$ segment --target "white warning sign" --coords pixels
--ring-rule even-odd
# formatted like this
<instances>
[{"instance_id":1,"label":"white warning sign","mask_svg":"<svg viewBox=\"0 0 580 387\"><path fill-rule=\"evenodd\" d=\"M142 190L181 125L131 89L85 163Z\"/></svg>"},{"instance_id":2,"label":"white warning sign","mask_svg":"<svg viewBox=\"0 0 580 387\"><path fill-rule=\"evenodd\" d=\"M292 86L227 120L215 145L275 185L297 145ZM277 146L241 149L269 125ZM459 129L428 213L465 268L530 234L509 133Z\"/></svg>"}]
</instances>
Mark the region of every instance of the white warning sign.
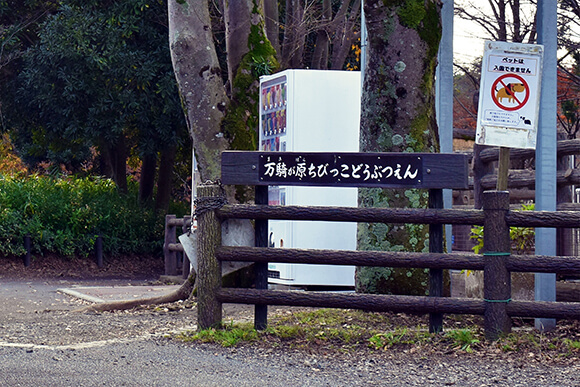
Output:
<instances>
[{"instance_id":1,"label":"white warning sign","mask_svg":"<svg viewBox=\"0 0 580 387\"><path fill-rule=\"evenodd\" d=\"M476 140L477 144L500 146L514 148L528 148L535 149L539 106L539 100L543 51L542 45L486 41L482 65L482 72L480 86Z\"/></svg>"}]
</instances>

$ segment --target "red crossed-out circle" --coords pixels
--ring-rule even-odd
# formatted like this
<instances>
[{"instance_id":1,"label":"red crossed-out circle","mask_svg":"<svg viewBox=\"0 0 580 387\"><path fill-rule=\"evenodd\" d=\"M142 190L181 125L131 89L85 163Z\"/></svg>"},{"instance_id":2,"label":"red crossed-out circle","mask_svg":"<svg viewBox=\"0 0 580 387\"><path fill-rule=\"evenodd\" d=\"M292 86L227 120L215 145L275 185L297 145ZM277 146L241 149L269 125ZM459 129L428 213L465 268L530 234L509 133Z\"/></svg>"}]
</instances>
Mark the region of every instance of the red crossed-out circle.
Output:
<instances>
[{"instance_id":1,"label":"red crossed-out circle","mask_svg":"<svg viewBox=\"0 0 580 387\"><path fill-rule=\"evenodd\" d=\"M509 111L513 111L517 110L521 108L526 104L529 99L530 95L530 90L528 85L526 81L519 75L509 73L511 74L505 74L497 78L492 85L491 90L491 95L494 102L498 107L504 110ZM497 96L498 92L495 87L501 86L507 90L507 85L510 84L503 81L507 78L515 78L524 85L525 91L525 97L520 101L516 96L514 92L507 91L510 97L514 99L518 103L514 106L506 106L500 102Z\"/></svg>"}]
</instances>

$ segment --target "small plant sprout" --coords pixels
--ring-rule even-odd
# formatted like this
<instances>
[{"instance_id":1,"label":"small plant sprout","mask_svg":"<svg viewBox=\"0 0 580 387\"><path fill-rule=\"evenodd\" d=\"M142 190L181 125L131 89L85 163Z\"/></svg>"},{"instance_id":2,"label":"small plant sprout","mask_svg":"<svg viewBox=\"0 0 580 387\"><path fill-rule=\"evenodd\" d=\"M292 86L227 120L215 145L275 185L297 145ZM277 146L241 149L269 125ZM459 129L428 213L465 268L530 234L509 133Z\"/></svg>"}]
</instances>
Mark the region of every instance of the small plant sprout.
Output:
<instances>
[{"instance_id":1,"label":"small plant sprout","mask_svg":"<svg viewBox=\"0 0 580 387\"><path fill-rule=\"evenodd\" d=\"M449 337L453 341L453 345L455 348L459 348L463 351L470 353L473 352L472 345L476 344L480 342L480 340L476 338L472 331L468 329L460 329L458 330L454 330L447 333L445 337Z\"/></svg>"}]
</instances>

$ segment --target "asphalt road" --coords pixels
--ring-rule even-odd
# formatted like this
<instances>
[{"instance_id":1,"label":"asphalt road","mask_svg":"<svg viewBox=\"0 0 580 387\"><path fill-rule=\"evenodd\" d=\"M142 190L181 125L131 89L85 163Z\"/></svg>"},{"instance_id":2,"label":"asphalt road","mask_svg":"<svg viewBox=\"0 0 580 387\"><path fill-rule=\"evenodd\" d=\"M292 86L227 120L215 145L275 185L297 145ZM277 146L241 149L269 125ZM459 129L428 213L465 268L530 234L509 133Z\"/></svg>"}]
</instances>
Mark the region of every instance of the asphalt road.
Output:
<instances>
[{"instance_id":1,"label":"asphalt road","mask_svg":"<svg viewBox=\"0 0 580 387\"><path fill-rule=\"evenodd\" d=\"M576 364L563 366L547 365L532 361L509 361L457 354L428 356L415 352L371 352L364 354L334 350L319 351L307 348L281 349L250 345L230 349L202 343L185 343L174 338L173 333L182 329L195 327L195 311L190 308L167 310L146 309L128 312L93 314L71 312L84 302L56 290L65 287L96 285L127 285L126 281L93 282L43 281L3 281L0 287L0 386L226 386L424 386L580 386L580 366ZM136 289L130 289L129 295L133 296Z\"/></svg>"}]
</instances>

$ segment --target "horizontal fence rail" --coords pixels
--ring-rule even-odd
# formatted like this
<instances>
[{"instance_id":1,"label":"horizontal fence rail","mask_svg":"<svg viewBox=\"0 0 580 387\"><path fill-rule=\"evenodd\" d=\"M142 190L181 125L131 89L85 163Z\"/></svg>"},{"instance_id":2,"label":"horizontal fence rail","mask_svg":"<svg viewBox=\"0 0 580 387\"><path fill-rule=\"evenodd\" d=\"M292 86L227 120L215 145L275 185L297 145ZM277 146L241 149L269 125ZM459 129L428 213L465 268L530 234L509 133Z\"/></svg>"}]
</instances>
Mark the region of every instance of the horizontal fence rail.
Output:
<instances>
[{"instance_id":1,"label":"horizontal fence rail","mask_svg":"<svg viewBox=\"0 0 580 387\"><path fill-rule=\"evenodd\" d=\"M221 261L266 262L337 265L369 266L382 267L406 267L435 269L484 270L484 256L480 255L463 253L425 253L374 251L320 250L307 249L243 247L245 246L231 247L224 246L216 249L216 258ZM573 274L580 275L580 257L570 256L539 256L511 255L505 257L505 264L507 269L512 272L536 272Z\"/></svg>"},{"instance_id":2,"label":"horizontal fence rail","mask_svg":"<svg viewBox=\"0 0 580 387\"><path fill-rule=\"evenodd\" d=\"M311 307L318 307L322 305L333 308L348 308L379 312L401 312L417 314L434 313L484 315L487 302L480 299L461 299L446 297L403 296L316 292L222 288L217 294L217 298L224 303L260 304ZM567 318L580 319L580 303L562 302L522 301L512 301L506 304L506 313L512 317L547 318Z\"/></svg>"},{"instance_id":3,"label":"horizontal fence rail","mask_svg":"<svg viewBox=\"0 0 580 387\"><path fill-rule=\"evenodd\" d=\"M426 313L475 314L484 314L485 304L484 300L468 299L458 299L446 297L408 296L320 292L243 289L235 289L221 288L216 297L222 302L234 303L280 305L310 307L318 307L322 305L332 308L347 308L381 312L404 312L425 314Z\"/></svg>"},{"instance_id":4,"label":"horizontal fence rail","mask_svg":"<svg viewBox=\"0 0 580 387\"><path fill-rule=\"evenodd\" d=\"M221 324L221 304L225 302L255 304L255 327L265 329L267 305L276 305L347 308L367 310L430 314L430 327L441 326L443 313L483 315L486 339L494 340L511 331L511 317L546 318L580 318L580 303L558 302L517 301L511 300L511 272L534 272L580 274L580 258L572 256L556 257L555 256L510 255L510 227L531 227L580 228L580 213L573 211L510 211L508 191L490 191L483 194L483 210L443 209L440 202L441 188L429 189L429 209L278 206L268 206L268 189L265 180L266 172L260 172L260 156L243 154L246 173L237 174L237 160L241 154L233 153L227 155L227 176L238 184L256 185L256 204L233 205L227 204L198 214L198 257L199 261L198 320L201 329ZM397 224L428 224L430 235L429 253L374 251L319 250L288 248L268 248L268 223L270 219L284 220L358 222ZM310 264L424 268L430 271L429 296L381 295L351 293L268 290L267 265L271 262L298 264ZM439 229L443 224L484 226L484 255L465 253L444 253L436 240L443 238ZM484 299L472 299L443 297L441 272L445 269L484 270ZM220 223L229 218L253 219L256 223L256 247L221 247L219 232ZM256 289L221 288L221 261L242 261L256 263ZM198 198L207 198L209 202L219 202L223 192L218 186L198 186ZM234 182L221 179L226 185ZM467 185L459 181L458 186Z\"/></svg>"},{"instance_id":5,"label":"horizontal fence rail","mask_svg":"<svg viewBox=\"0 0 580 387\"><path fill-rule=\"evenodd\" d=\"M225 205L216 211L217 217L224 218L269 219L286 220L304 220L313 221L322 220L326 221L400 223L449 224L483 225L484 215L482 210L436 209L366 208L344 207L300 206L239 205Z\"/></svg>"},{"instance_id":6,"label":"horizontal fence rail","mask_svg":"<svg viewBox=\"0 0 580 387\"><path fill-rule=\"evenodd\" d=\"M221 303L228 302L254 304L256 308L256 327L265 328L265 320L258 321L258 309L263 317L266 305L316 306L430 314L430 320L445 313L484 315L484 326L487 338L493 340L511 330L511 317L548 318L580 318L580 303L512 301L510 272L535 272L580 274L580 257L569 257L510 255L509 226L580 227L580 218L576 212L509 211L509 193L504 191L492 191L485 194L483 210L359 208L247 205L225 205L213 211L213 221L218 223L228 218L245 218L256 219L256 224L272 219L434 224L484 224L484 255L464 253L438 253L433 250L429 253L374 251L321 250L286 248L267 248L264 241L257 247L227 247L213 244L207 265L212 268L214 278L219 278L221 261L236 261L255 262L260 268L260 286L256 285L256 289L222 289L217 279L211 280L211 290L199 288L200 327L208 327L221 320ZM484 300L477 300L441 297L442 293L432 294L428 297L308 292L268 290L264 273L269 262L312 264L427 268L432 273L447 269L484 270ZM204 215L198 219L200 230L205 227ZM200 278L206 275L200 271Z\"/></svg>"}]
</instances>

